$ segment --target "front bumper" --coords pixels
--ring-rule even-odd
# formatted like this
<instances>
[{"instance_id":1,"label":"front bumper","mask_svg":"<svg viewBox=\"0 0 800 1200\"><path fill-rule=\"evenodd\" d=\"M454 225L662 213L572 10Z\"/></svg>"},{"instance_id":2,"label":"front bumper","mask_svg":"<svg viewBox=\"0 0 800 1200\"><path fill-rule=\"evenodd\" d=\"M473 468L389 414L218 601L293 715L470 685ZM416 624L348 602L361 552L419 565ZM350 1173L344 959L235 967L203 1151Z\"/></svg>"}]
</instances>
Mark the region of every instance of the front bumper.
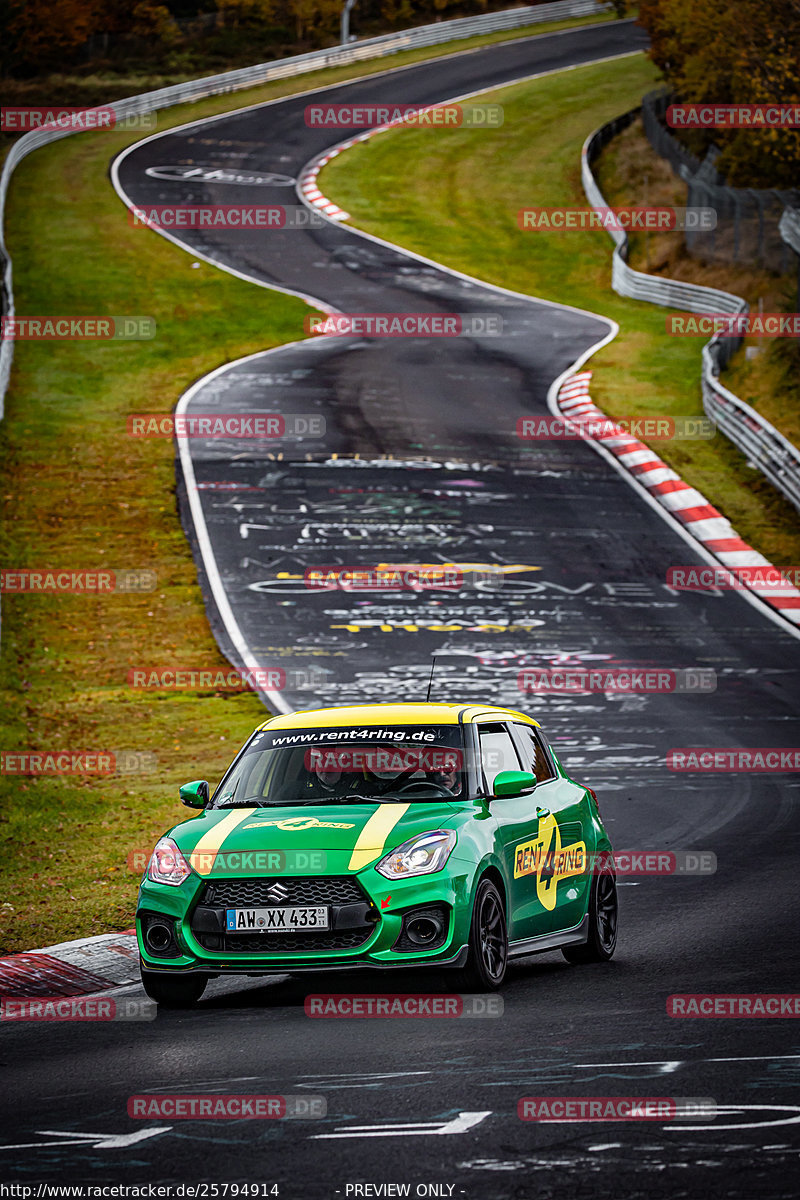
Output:
<instances>
[{"instance_id":1,"label":"front bumper","mask_svg":"<svg viewBox=\"0 0 800 1200\"><path fill-rule=\"evenodd\" d=\"M331 876L192 877L178 887L156 884L145 878L140 889L136 923L141 962L148 970L184 974L198 971L216 974L264 975L312 970L317 971L463 965L466 958L471 910L467 878L445 872L390 883L370 868L358 874ZM327 905L330 915L329 931L266 933L233 933L224 928L227 907L256 907L275 903L266 897L266 888L279 881L290 890L285 904ZM407 917L421 909L438 913L443 931L430 948L412 948L407 937ZM144 938L152 923L166 923L172 935L164 948L155 953Z\"/></svg>"}]
</instances>

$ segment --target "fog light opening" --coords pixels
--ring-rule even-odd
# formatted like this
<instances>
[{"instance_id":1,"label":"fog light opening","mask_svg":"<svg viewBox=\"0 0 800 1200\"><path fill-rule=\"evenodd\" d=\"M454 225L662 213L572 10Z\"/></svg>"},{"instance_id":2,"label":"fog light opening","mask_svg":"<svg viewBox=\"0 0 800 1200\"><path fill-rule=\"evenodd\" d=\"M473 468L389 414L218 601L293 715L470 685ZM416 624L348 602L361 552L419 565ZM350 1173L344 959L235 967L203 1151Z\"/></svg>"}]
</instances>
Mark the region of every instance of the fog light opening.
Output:
<instances>
[{"instance_id":1,"label":"fog light opening","mask_svg":"<svg viewBox=\"0 0 800 1200\"><path fill-rule=\"evenodd\" d=\"M443 921L436 914L421 914L412 918L407 922L405 931L408 938L414 945L425 946L435 941L441 936L443 929Z\"/></svg>"},{"instance_id":2,"label":"fog light opening","mask_svg":"<svg viewBox=\"0 0 800 1200\"><path fill-rule=\"evenodd\" d=\"M172 940L172 930L167 924L160 922L153 922L148 927L145 934L145 941L148 948L155 952L162 952L168 948Z\"/></svg>"}]
</instances>

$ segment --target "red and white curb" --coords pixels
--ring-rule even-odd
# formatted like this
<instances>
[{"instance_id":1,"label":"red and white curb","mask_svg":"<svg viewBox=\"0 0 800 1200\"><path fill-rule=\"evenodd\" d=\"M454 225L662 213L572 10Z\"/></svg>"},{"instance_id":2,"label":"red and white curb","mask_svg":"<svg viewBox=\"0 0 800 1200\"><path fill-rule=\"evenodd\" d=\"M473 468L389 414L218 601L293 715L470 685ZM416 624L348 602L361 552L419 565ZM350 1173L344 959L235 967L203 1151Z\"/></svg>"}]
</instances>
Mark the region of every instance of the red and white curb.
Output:
<instances>
[{"instance_id":1,"label":"red and white curb","mask_svg":"<svg viewBox=\"0 0 800 1200\"><path fill-rule=\"evenodd\" d=\"M756 567L775 570L771 563L736 534L729 521L698 491L687 484L649 447L625 431L595 405L589 395L591 370L570 376L558 390L558 407L564 417L603 423L603 431L592 439L609 451L664 508L726 568ZM789 586L776 586L754 582L745 584L747 588L793 624L800 626L800 590Z\"/></svg>"},{"instance_id":2,"label":"red and white curb","mask_svg":"<svg viewBox=\"0 0 800 1200\"><path fill-rule=\"evenodd\" d=\"M135 933L129 930L61 943L40 949L0 958L0 997L73 996L92 994L139 982L139 955Z\"/></svg>"},{"instance_id":3,"label":"red and white curb","mask_svg":"<svg viewBox=\"0 0 800 1200\"><path fill-rule=\"evenodd\" d=\"M378 134L403 126L412 125L406 117L399 117L391 121L372 127L362 133L336 145L308 163L298 178L297 189L301 197L311 206L318 209L334 221L347 221L351 215L329 200L320 190L317 181L318 174L325 165L343 151ZM415 117L443 107L453 101L440 101L434 104L424 106L414 110Z\"/></svg>"},{"instance_id":4,"label":"red and white curb","mask_svg":"<svg viewBox=\"0 0 800 1200\"><path fill-rule=\"evenodd\" d=\"M332 149L319 158L312 161L304 170L298 180L298 189L303 199L312 207L322 211L332 220L341 221L349 220L350 215L324 196L317 185L317 176L322 167L339 154L340 150L351 147L358 139L354 139L339 147Z\"/></svg>"}]
</instances>

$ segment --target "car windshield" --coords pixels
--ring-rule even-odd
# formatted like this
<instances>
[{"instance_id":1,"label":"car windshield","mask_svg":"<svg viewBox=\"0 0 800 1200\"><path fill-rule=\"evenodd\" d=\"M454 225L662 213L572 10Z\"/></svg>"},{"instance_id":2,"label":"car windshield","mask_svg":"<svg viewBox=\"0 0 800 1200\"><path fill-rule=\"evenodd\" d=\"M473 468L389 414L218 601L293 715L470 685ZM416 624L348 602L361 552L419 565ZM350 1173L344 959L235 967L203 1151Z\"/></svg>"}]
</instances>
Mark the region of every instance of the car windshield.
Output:
<instances>
[{"instance_id":1,"label":"car windshield","mask_svg":"<svg viewBox=\"0 0 800 1200\"><path fill-rule=\"evenodd\" d=\"M461 727L452 725L398 726L377 726L257 731L222 780L213 797L212 808L243 806L397 801L422 802L463 797L466 792Z\"/></svg>"}]
</instances>

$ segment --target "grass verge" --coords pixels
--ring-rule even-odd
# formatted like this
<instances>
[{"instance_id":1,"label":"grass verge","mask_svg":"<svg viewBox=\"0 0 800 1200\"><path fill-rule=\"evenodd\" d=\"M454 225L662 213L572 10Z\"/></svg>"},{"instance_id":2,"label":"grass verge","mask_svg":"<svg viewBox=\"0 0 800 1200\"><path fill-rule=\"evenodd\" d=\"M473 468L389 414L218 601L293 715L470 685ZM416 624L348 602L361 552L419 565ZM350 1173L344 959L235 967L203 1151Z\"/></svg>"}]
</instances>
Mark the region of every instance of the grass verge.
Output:
<instances>
[{"instance_id":1,"label":"grass verge","mask_svg":"<svg viewBox=\"0 0 800 1200\"><path fill-rule=\"evenodd\" d=\"M493 131L457 129L398 129L358 144L325 167L319 178L323 193L350 213L354 225L452 267L507 288L603 313L620 323L620 335L593 358L593 398L604 411L618 418L654 415L693 416L703 414L700 387L701 340L668 338L664 325L666 310L624 299L610 290L612 240L603 232L520 232L516 214L524 207L586 206L580 179L580 149L586 137L603 122L636 105L657 79L656 68L642 55L602 64L584 67L505 88L493 95L505 108L504 126ZM744 538L778 565L797 563L800 546L796 512L723 436L707 441L658 442L657 453L722 511Z\"/></svg>"},{"instance_id":2,"label":"grass verge","mask_svg":"<svg viewBox=\"0 0 800 1200\"><path fill-rule=\"evenodd\" d=\"M103 176L118 139L104 135L62 141L28 158L14 178L7 229L15 261L17 311L23 313L147 314L156 318L155 340L125 343L16 343L12 384L0 436L4 468L1 561L5 567L144 568L157 572L156 591L139 595L3 596L2 678L2 749L135 751L158 757L154 771L114 777L2 777L3 883L0 904L4 952L130 925L137 877L125 867L128 853L151 846L161 830L180 817L175 785L203 770L216 775L264 711L254 694L135 693L126 685L129 666L226 666L210 634L188 546L177 520L172 442L131 440L124 431L128 412L168 412L189 382L229 359L295 338L307 308L301 301L248 285L193 259L156 235L127 227L124 208Z\"/></svg>"}]
</instances>

